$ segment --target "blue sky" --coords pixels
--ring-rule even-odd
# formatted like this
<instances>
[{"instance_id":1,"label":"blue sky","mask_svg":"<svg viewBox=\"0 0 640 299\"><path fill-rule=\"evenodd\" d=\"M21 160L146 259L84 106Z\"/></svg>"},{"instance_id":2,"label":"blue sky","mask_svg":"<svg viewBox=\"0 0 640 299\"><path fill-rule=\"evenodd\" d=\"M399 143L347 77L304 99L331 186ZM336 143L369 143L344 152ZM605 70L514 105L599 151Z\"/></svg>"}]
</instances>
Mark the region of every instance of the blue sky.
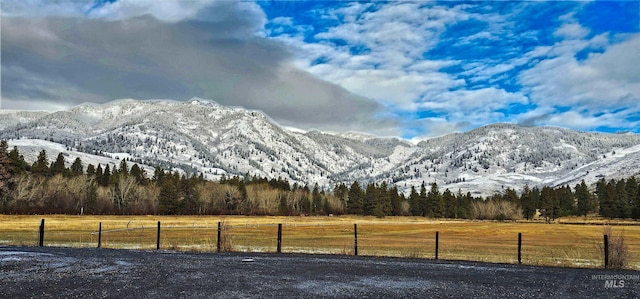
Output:
<instances>
[{"instance_id":1,"label":"blue sky","mask_svg":"<svg viewBox=\"0 0 640 299\"><path fill-rule=\"evenodd\" d=\"M42 108L61 109L83 102L103 102L116 98L171 98L183 101L195 96L264 111L281 124L300 128L339 131L357 131L415 139L468 130L492 123L505 122L527 125L551 125L586 131L619 132L640 132L640 2L636 1L401 1L352 2L346 1L142 1L126 0L57 2L31 1L2 1L2 66L3 108L20 109Z\"/></svg>"}]
</instances>

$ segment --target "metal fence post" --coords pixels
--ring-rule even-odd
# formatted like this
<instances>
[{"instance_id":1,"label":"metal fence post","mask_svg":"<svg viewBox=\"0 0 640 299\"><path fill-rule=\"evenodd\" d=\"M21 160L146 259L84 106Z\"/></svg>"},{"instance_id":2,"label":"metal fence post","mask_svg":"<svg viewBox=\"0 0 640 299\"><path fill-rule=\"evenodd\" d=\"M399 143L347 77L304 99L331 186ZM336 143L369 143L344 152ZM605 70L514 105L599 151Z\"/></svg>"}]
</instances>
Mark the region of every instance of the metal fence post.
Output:
<instances>
[{"instance_id":1,"label":"metal fence post","mask_svg":"<svg viewBox=\"0 0 640 299\"><path fill-rule=\"evenodd\" d=\"M521 259L521 255L522 239L522 234L520 231L518 234L518 253L517 257L518 261L518 264L520 264L522 263Z\"/></svg>"},{"instance_id":2,"label":"metal fence post","mask_svg":"<svg viewBox=\"0 0 640 299\"><path fill-rule=\"evenodd\" d=\"M102 224L100 221L99 225L98 238L98 243L97 247L100 248L101 248L101 238L102 228Z\"/></svg>"},{"instance_id":3,"label":"metal fence post","mask_svg":"<svg viewBox=\"0 0 640 299\"><path fill-rule=\"evenodd\" d=\"M606 233L604 236L604 268L606 269L608 268L609 256L609 247L608 236Z\"/></svg>"},{"instance_id":4,"label":"metal fence post","mask_svg":"<svg viewBox=\"0 0 640 299\"><path fill-rule=\"evenodd\" d=\"M218 222L217 239L217 251L218 253L221 252L221 222Z\"/></svg>"},{"instance_id":5,"label":"metal fence post","mask_svg":"<svg viewBox=\"0 0 640 299\"><path fill-rule=\"evenodd\" d=\"M45 223L45 219L42 219L41 222L39 229L39 247L43 247L44 245L44 235Z\"/></svg>"},{"instance_id":6,"label":"metal fence post","mask_svg":"<svg viewBox=\"0 0 640 299\"><path fill-rule=\"evenodd\" d=\"M162 222L158 221L157 226L157 248L155 249L159 250L160 248L160 237L161 223Z\"/></svg>"},{"instance_id":7,"label":"metal fence post","mask_svg":"<svg viewBox=\"0 0 640 299\"><path fill-rule=\"evenodd\" d=\"M354 224L354 255L357 256L358 254L358 245L357 228L357 224Z\"/></svg>"},{"instance_id":8,"label":"metal fence post","mask_svg":"<svg viewBox=\"0 0 640 299\"><path fill-rule=\"evenodd\" d=\"M277 241L277 253L281 253L282 235L282 224L278 224Z\"/></svg>"},{"instance_id":9,"label":"metal fence post","mask_svg":"<svg viewBox=\"0 0 640 299\"><path fill-rule=\"evenodd\" d=\"M439 244L439 233L440 232L436 231L435 240L435 260L439 259L438 258Z\"/></svg>"}]
</instances>

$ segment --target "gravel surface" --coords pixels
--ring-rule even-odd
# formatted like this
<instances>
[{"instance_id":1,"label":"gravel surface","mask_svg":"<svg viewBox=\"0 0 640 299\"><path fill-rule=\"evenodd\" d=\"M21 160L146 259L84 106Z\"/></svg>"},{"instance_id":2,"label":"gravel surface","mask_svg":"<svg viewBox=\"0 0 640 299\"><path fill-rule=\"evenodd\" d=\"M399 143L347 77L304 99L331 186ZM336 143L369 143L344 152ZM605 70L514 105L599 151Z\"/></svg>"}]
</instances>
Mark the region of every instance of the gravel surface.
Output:
<instances>
[{"instance_id":1,"label":"gravel surface","mask_svg":"<svg viewBox=\"0 0 640 299\"><path fill-rule=\"evenodd\" d=\"M321 298L325 297L334 298L638 298L640 294L640 272L593 269L576 269L453 261L439 261L414 259L320 255L243 253L183 253L185 252L42 247L0 247L0 298ZM607 285L606 278L616 278L616 283ZM614 277L602 277L593 275L618 275Z\"/></svg>"}]
</instances>

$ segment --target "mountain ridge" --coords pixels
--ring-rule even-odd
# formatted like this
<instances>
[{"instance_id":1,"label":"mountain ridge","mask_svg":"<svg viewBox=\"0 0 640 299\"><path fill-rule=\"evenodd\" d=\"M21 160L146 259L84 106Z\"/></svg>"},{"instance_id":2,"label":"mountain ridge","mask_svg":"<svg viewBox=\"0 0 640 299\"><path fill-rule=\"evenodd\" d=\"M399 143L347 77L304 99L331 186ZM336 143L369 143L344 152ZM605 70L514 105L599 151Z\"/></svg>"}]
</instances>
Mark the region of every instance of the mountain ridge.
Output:
<instances>
[{"instance_id":1,"label":"mountain ridge","mask_svg":"<svg viewBox=\"0 0 640 299\"><path fill-rule=\"evenodd\" d=\"M270 178L280 177L301 184L318 184L324 188L331 188L336 184L357 181L362 183L387 181L406 191L412 186L435 182L443 189L467 191L480 195L489 195L508 187L519 189L526 185L532 186L574 184L583 179L591 183L602 177L634 176L640 171L630 166L640 163L640 134L615 134L580 132L558 127L531 127L505 123L493 124L471 130L427 139L415 144L396 137L380 137L352 132L331 132L291 130L283 128L261 111L224 106L212 101L194 98L186 102L159 100L118 100L103 104L83 104L64 111L28 114L17 111L4 111L0 123L0 138L49 140L63 145L69 150L103 156L126 156L132 161L146 165L157 165L167 169L180 169L188 173L204 173L207 178L216 179L223 175L252 175Z\"/></svg>"}]
</instances>

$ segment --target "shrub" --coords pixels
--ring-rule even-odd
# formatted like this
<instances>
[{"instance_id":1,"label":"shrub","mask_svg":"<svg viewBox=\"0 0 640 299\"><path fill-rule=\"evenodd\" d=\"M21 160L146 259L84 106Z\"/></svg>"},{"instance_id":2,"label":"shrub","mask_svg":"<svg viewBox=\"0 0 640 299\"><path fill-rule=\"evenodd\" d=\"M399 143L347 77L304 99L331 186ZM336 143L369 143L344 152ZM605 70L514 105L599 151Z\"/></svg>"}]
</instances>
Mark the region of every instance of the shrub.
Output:
<instances>
[{"instance_id":1,"label":"shrub","mask_svg":"<svg viewBox=\"0 0 640 299\"><path fill-rule=\"evenodd\" d=\"M625 243L624 232L619 234L615 234L610 226L604 226L604 235L608 235L608 268L615 269L623 269L628 266L629 256L629 252L627 244ZM603 256L604 256L604 244L600 244L600 249Z\"/></svg>"},{"instance_id":2,"label":"shrub","mask_svg":"<svg viewBox=\"0 0 640 299\"><path fill-rule=\"evenodd\" d=\"M220 248L217 249L221 252L230 252L234 251L231 233L230 234L231 227L225 219L221 219L220 234L220 238L219 242Z\"/></svg>"},{"instance_id":3,"label":"shrub","mask_svg":"<svg viewBox=\"0 0 640 299\"><path fill-rule=\"evenodd\" d=\"M473 202L471 206L472 210L472 215L474 219L485 220L516 220L522 218L522 209L515 203L507 201L502 201L487 200L483 201L479 201Z\"/></svg>"}]
</instances>

